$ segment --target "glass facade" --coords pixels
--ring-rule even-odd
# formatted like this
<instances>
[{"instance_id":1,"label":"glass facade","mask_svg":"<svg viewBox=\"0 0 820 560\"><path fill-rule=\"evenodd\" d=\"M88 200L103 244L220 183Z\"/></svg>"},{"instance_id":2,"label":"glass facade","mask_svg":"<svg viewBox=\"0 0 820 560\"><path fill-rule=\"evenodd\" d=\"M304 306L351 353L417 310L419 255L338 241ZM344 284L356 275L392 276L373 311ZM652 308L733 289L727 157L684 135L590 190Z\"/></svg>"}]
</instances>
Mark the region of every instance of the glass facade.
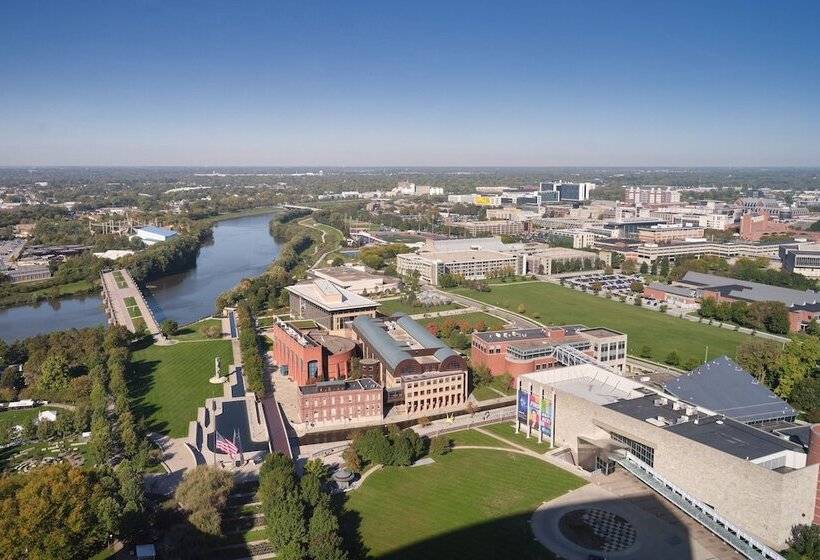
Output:
<instances>
[{"instance_id":1,"label":"glass facade","mask_svg":"<svg viewBox=\"0 0 820 560\"><path fill-rule=\"evenodd\" d=\"M654 450L652 447L642 444L615 432L611 432L610 435L613 440L628 446L630 453L639 460L651 467L654 466Z\"/></svg>"}]
</instances>

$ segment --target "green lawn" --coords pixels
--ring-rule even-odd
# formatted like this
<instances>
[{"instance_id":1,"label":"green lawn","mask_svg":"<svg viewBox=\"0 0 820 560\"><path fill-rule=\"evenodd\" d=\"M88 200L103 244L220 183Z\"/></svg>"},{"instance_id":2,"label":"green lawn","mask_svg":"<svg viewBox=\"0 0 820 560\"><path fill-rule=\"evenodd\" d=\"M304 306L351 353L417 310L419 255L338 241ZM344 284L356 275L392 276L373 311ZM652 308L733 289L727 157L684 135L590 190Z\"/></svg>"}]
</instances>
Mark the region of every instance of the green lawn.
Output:
<instances>
[{"instance_id":1,"label":"green lawn","mask_svg":"<svg viewBox=\"0 0 820 560\"><path fill-rule=\"evenodd\" d=\"M206 337L204 333L204 329L210 326L214 326L220 328L222 323L221 319L211 318L210 319L206 319L180 327L177 332L172 338L178 340L211 340Z\"/></svg>"},{"instance_id":2,"label":"green lawn","mask_svg":"<svg viewBox=\"0 0 820 560\"><path fill-rule=\"evenodd\" d=\"M552 499L584 484L582 480L567 472L534 458L508 452L488 450L457 450L436 459L436 464L410 468L389 467L372 474L361 488L348 494L342 521L346 535L359 535L370 557L397 559L467 558L473 560L504 558L551 558L550 554L534 540L527 522L532 512L542 501Z\"/></svg>"},{"instance_id":3,"label":"green lawn","mask_svg":"<svg viewBox=\"0 0 820 560\"><path fill-rule=\"evenodd\" d=\"M472 429L467 429L449 433L443 435L449 438L455 446L476 446L499 447L508 447L502 442L492 437Z\"/></svg>"},{"instance_id":4,"label":"green lawn","mask_svg":"<svg viewBox=\"0 0 820 560\"><path fill-rule=\"evenodd\" d=\"M132 307L137 306L137 304L136 299L132 296L128 296L123 299L124 303L126 307Z\"/></svg>"},{"instance_id":5,"label":"green lawn","mask_svg":"<svg viewBox=\"0 0 820 560\"><path fill-rule=\"evenodd\" d=\"M128 310L129 315L132 319L135 318L141 317L141 312L139 308L139 307L134 306L136 307L127 307L127 312Z\"/></svg>"},{"instance_id":6,"label":"green lawn","mask_svg":"<svg viewBox=\"0 0 820 560\"><path fill-rule=\"evenodd\" d=\"M548 441L542 443L538 443L537 436L533 437L527 438L525 433L515 433L514 426L511 422L502 422L500 423L482 426L483 429L518 445L539 453L543 453L551 449L551 447Z\"/></svg>"},{"instance_id":7,"label":"green lawn","mask_svg":"<svg viewBox=\"0 0 820 560\"><path fill-rule=\"evenodd\" d=\"M456 315L419 319L418 321L421 325L425 326L429 324L435 324L439 326L447 320L455 321L456 323L467 322L473 326L480 321L483 321L488 330L497 330L503 328L504 322L498 318L483 312L470 312Z\"/></svg>"},{"instance_id":8,"label":"green lawn","mask_svg":"<svg viewBox=\"0 0 820 560\"><path fill-rule=\"evenodd\" d=\"M516 311L520 303L526 307L526 315L546 324L558 325L571 324L583 324L589 327L602 326L625 332L628 336L628 354L638 355L644 346L651 348L652 359L661 363L670 351L675 350L684 362L688 359L703 360L707 345L710 359L724 354L734 359L737 346L751 337L745 334L694 323L657 312L583 293L550 283L538 282L505 286L494 286L489 293L460 288L452 291L481 301Z\"/></svg>"},{"instance_id":9,"label":"green lawn","mask_svg":"<svg viewBox=\"0 0 820 560\"><path fill-rule=\"evenodd\" d=\"M129 379L129 393L132 397L136 413L145 418L148 429L176 437L186 436L189 421L195 420L197 408L204 405L205 398L222 395L222 386L207 383L214 371L214 357L220 356L222 373L227 373L228 366L232 361L231 343L227 340L211 340L198 342L182 342L172 346L145 345L133 352L131 359L133 371Z\"/></svg>"},{"instance_id":10,"label":"green lawn","mask_svg":"<svg viewBox=\"0 0 820 560\"><path fill-rule=\"evenodd\" d=\"M39 412L48 408L44 407L35 407L35 408L16 410L5 410L0 413L0 432L4 433L11 427L18 424L24 426L32 421L32 419L36 418ZM58 409L50 409L55 410L59 415L60 410Z\"/></svg>"},{"instance_id":11,"label":"green lawn","mask_svg":"<svg viewBox=\"0 0 820 560\"><path fill-rule=\"evenodd\" d=\"M381 313L388 316L398 312L411 315L457 309L462 308L462 306L456 303L451 303L439 305L426 306L422 305L410 305L404 302L400 299L391 299L387 300L383 300L378 310Z\"/></svg>"},{"instance_id":12,"label":"green lawn","mask_svg":"<svg viewBox=\"0 0 820 560\"><path fill-rule=\"evenodd\" d=\"M489 400L502 397L503 396L494 391L488 386L477 386L473 391L473 395L476 399L480 401Z\"/></svg>"}]
</instances>

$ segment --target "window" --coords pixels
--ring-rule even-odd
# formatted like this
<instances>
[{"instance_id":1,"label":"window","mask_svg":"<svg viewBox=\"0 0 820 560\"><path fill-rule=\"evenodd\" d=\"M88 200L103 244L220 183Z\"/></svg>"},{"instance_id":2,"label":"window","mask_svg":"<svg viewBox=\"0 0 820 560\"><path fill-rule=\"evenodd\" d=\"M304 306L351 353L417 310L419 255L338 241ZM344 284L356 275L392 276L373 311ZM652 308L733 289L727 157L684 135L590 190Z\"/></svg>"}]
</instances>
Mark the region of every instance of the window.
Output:
<instances>
[{"instance_id":1,"label":"window","mask_svg":"<svg viewBox=\"0 0 820 560\"><path fill-rule=\"evenodd\" d=\"M651 467L653 466L654 460L654 448L637 442L617 433L613 432L609 434L613 440L624 444L628 446L629 452L639 460Z\"/></svg>"}]
</instances>

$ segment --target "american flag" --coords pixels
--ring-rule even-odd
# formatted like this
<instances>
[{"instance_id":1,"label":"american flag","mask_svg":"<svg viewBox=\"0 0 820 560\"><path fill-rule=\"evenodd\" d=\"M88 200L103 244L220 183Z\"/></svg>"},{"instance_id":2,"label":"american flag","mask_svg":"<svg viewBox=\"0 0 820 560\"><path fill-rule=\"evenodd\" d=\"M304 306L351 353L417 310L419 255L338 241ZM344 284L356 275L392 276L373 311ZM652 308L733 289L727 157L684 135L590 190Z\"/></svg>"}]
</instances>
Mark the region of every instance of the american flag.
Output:
<instances>
[{"instance_id":1,"label":"american flag","mask_svg":"<svg viewBox=\"0 0 820 560\"><path fill-rule=\"evenodd\" d=\"M221 451L230 455L233 460L234 455L238 453L238 448L234 441L229 440L223 436L218 432L216 432L216 449Z\"/></svg>"}]
</instances>

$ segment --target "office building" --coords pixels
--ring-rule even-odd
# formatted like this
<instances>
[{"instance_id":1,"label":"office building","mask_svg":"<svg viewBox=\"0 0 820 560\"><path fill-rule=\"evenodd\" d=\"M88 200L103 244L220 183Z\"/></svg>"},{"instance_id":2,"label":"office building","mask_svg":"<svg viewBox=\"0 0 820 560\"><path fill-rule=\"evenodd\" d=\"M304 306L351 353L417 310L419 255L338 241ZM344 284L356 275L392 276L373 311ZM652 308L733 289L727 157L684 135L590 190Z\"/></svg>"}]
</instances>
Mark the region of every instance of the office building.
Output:
<instances>
[{"instance_id":1,"label":"office building","mask_svg":"<svg viewBox=\"0 0 820 560\"><path fill-rule=\"evenodd\" d=\"M417 271L422 282L438 286L439 277L444 274L458 275L468 279L483 279L493 275L507 273L517 275L524 275L526 268L526 256L496 251L478 249L440 252L408 253L397 255L396 266L399 275L405 275Z\"/></svg>"},{"instance_id":2,"label":"office building","mask_svg":"<svg viewBox=\"0 0 820 560\"><path fill-rule=\"evenodd\" d=\"M820 279L820 243L811 242L779 245L779 255L784 270L811 278L815 278Z\"/></svg>"},{"instance_id":3,"label":"office building","mask_svg":"<svg viewBox=\"0 0 820 560\"><path fill-rule=\"evenodd\" d=\"M637 230L638 238L641 242L663 244L670 243L676 241L683 241L687 239L699 239L704 237L704 229L700 227L689 227L680 225L664 224L659 224L648 227L639 227Z\"/></svg>"},{"instance_id":4,"label":"office building","mask_svg":"<svg viewBox=\"0 0 820 560\"><path fill-rule=\"evenodd\" d=\"M628 204L637 205L639 204L648 205L675 204L680 202L681 198L680 191L671 187L653 186L627 186L624 192L624 199Z\"/></svg>"},{"instance_id":5,"label":"office building","mask_svg":"<svg viewBox=\"0 0 820 560\"><path fill-rule=\"evenodd\" d=\"M767 431L608 371L597 365L587 363L518 376L516 429L530 437L548 441L555 447L567 447L572 461L582 468L606 475L621 467L736 548L754 554L754 558L780 558L777 551L783 549L794 525L814 522L818 483L819 442L806 425L793 427L804 435L796 443L780 434Z\"/></svg>"},{"instance_id":6,"label":"office building","mask_svg":"<svg viewBox=\"0 0 820 560\"><path fill-rule=\"evenodd\" d=\"M462 409L467 399L467 377L465 360L458 354L420 325L407 316L400 315L383 320L379 320L361 316L353 320L353 328L361 341L363 358L361 364L363 375L378 380L385 388L388 404L401 407L404 413L410 415L424 415L441 411Z\"/></svg>"},{"instance_id":7,"label":"office building","mask_svg":"<svg viewBox=\"0 0 820 560\"><path fill-rule=\"evenodd\" d=\"M775 235L787 233L790 230L786 224L772 220L768 212L764 211L756 215L747 213L741 216L739 233L742 239L752 241L758 241L769 235Z\"/></svg>"},{"instance_id":8,"label":"office building","mask_svg":"<svg viewBox=\"0 0 820 560\"><path fill-rule=\"evenodd\" d=\"M324 279L339 287L359 295L367 295L393 293L399 292L401 282L396 278L374 273L370 273L360 268L350 266L327 267L310 271L314 276Z\"/></svg>"},{"instance_id":9,"label":"office building","mask_svg":"<svg viewBox=\"0 0 820 560\"><path fill-rule=\"evenodd\" d=\"M477 332L472 333L470 360L472 365L483 365L495 376L506 374L516 377L522 374L553 368L568 364L562 362L561 352L556 350L562 346L569 346L610 368L622 372L626 364L627 334L604 328L588 328L578 325L569 326Z\"/></svg>"},{"instance_id":10,"label":"office building","mask_svg":"<svg viewBox=\"0 0 820 560\"><path fill-rule=\"evenodd\" d=\"M374 317L379 303L335 285L326 279L319 279L313 281L287 286L286 289L289 293L290 311L291 316L296 319L310 319L314 321L321 327L329 331L349 328L350 322L356 317L361 315Z\"/></svg>"},{"instance_id":11,"label":"office building","mask_svg":"<svg viewBox=\"0 0 820 560\"><path fill-rule=\"evenodd\" d=\"M606 253L600 253L592 251L585 251L561 247L549 247L526 251L526 270L528 274L551 275L568 269L564 267L559 269L556 265L565 265L573 262L578 266L572 270L591 270L607 266L610 262L610 255Z\"/></svg>"},{"instance_id":12,"label":"office building","mask_svg":"<svg viewBox=\"0 0 820 560\"><path fill-rule=\"evenodd\" d=\"M585 201L589 199L591 193L596 187L595 183L584 182L578 183L558 181L559 182L542 182L539 189L542 193L546 191L559 192L559 200L562 202L576 202Z\"/></svg>"},{"instance_id":13,"label":"office building","mask_svg":"<svg viewBox=\"0 0 820 560\"><path fill-rule=\"evenodd\" d=\"M449 222L448 225L462 229L466 235L474 237L480 236L509 235L518 235L529 229L527 222L502 219L503 220L471 221L467 221Z\"/></svg>"}]
</instances>

